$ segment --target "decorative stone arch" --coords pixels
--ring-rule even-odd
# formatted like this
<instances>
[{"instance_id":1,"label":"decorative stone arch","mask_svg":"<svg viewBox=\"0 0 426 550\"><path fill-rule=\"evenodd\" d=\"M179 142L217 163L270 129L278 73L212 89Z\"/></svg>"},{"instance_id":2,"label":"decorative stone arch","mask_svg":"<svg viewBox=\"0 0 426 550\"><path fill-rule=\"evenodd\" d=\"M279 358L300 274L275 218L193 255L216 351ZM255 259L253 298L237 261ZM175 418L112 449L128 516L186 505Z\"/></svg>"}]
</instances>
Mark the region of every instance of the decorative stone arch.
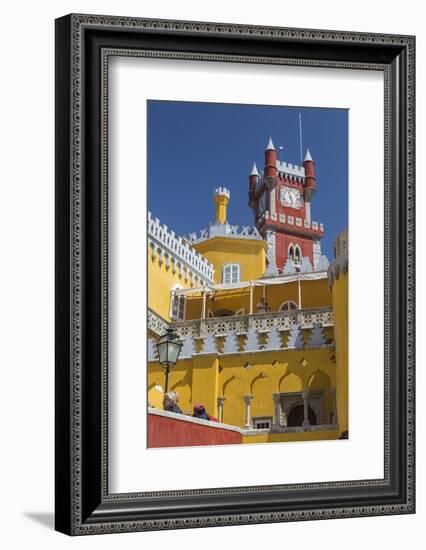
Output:
<instances>
[{"instance_id":1,"label":"decorative stone arch","mask_svg":"<svg viewBox=\"0 0 426 550\"><path fill-rule=\"evenodd\" d=\"M325 372L320 369L318 369L309 377L307 386L308 386L309 391L321 390L326 391L330 389L331 385L331 380L329 376Z\"/></svg>"},{"instance_id":2,"label":"decorative stone arch","mask_svg":"<svg viewBox=\"0 0 426 550\"><path fill-rule=\"evenodd\" d=\"M254 396L255 395L254 390L254 386L261 380L266 380L266 379L270 381L269 377L264 374L265 373L261 372L251 380L249 387L250 389L250 394Z\"/></svg>"},{"instance_id":3,"label":"decorative stone arch","mask_svg":"<svg viewBox=\"0 0 426 550\"><path fill-rule=\"evenodd\" d=\"M279 310L280 311L293 311L298 309L297 303L291 300L287 300L280 305Z\"/></svg>"},{"instance_id":4,"label":"decorative stone arch","mask_svg":"<svg viewBox=\"0 0 426 550\"><path fill-rule=\"evenodd\" d=\"M237 380L237 377L234 375L225 381L222 387L222 395L225 399L226 398L228 397L228 393L227 389L228 387L232 382Z\"/></svg>"},{"instance_id":5,"label":"decorative stone arch","mask_svg":"<svg viewBox=\"0 0 426 550\"><path fill-rule=\"evenodd\" d=\"M252 397L251 412L255 417L270 418L273 416L273 405L270 397L274 394L275 388L274 380L263 372L261 372L251 380L249 388L250 388L249 393Z\"/></svg>"},{"instance_id":6,"label":"decorative stone arch","mask_svg":"<svg viewBox=\"0 0 426 550\"><path fill-rule=\"evenodd\" d=\"M289 371L281 377L278 383L278 389L279 393L296 392L301 392L303 386L301 378L297 375Z\"/></svg>"},{"instance_id":7,"label":"decorative stone arch","mask_svg":"<svg viewBox=\"0 0 426 550\"><path fill-rule=\"evenodd\" d=\"M221 396L217 399L218 409L218 414L220 414L220 420L225 423L234 423L232 417L229 416L235 412L235 403L238 408L240 405L240 401L247 392L247 386L240 377L233 375L226 379L222 386Z\"/></svg>"}]
</instances>

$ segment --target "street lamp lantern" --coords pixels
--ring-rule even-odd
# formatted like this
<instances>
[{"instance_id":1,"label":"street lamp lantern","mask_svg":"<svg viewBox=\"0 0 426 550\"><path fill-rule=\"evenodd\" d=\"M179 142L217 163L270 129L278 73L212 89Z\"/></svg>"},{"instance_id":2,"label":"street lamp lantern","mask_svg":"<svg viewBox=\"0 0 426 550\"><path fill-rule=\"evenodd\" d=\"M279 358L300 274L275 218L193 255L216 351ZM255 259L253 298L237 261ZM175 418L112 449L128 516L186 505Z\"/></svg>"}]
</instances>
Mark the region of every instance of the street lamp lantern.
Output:
<instances>
[{"instance_id":1,"label":"street lamp lantern","mask_svg":"<svg viewBox=\"0 0 426 550\"><path fill-rule=\"evenodd\" d=\"M165 394L168 390L168 379L171 366L176 364L182 347L182 343L174 329L168 328L163 336L158 340L157 347L159 362L165 369Z\"/></svg>"}]
</instances>

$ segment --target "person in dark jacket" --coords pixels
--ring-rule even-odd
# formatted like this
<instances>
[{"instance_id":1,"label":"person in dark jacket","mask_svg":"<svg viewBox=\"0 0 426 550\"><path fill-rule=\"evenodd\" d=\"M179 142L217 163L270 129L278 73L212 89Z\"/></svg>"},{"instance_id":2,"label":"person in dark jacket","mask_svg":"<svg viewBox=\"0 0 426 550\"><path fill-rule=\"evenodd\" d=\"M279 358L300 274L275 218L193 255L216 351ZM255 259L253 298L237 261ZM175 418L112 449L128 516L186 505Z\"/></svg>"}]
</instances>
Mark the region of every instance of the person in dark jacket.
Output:
<instances>
[{"instance_id":1,"label":"person in dark jacket","mask_svg":"<svg viewBox=\"0 0 426 550\"><path fill-rule=\"evenodd\" d=\"M205 408L204 404L201 404L201 403L194 406L194 410L193 417L211 421L218 422L218 419L208 414Z\"/></svg>"},{"instance_id":2,"label":"person in dark jacket","mask_svg":"<svg viewBox=\"0 0 426 550\"><path fill-rule=\"evenodd\" d=\"M174 391L170 391L172 392L169 392L164 395L163 406L164 410L180 414L183 414L183 412L177 404L179 400L179 396L178 392Z\"/></svg>"}]
</instances>

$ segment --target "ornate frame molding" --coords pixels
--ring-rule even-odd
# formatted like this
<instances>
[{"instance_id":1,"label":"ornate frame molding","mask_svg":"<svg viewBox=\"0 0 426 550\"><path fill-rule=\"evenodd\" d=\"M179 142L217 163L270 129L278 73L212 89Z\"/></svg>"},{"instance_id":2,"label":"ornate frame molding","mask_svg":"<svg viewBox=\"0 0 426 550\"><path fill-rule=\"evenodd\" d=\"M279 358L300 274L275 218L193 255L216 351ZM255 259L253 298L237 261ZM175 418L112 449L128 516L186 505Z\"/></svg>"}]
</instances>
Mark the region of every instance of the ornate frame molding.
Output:
<instances>
[{"instance_id":1,"label":"ornate frame molding","mask_svg":"<svg viewBox=\"0 0 426 550\"><path fill-rule=\"evenodd\" d=\"M56 529L73 535L318 519L409 513L414 513L414 229L415 38L409 36L179 21L86 15L70 15L56 21L57 166L56 171L57 215L56 221L57 243L56 465ZM144 493L109 494L107 473L108 333L108 174L107 163L108 93L108 58L117 55L157 58L292 65L383 71L385 79L385 390L385 477L381 480L345 481L341 482ZM314 505L313 495L327 494L329 504ZM216 503L216 512L204 513L200 503ZM179 511L172 508L177 496L182 505ZM93 211L89 207L89 197L98 205ZM168 505L160 509L159 502L168 499ZM100 135L99 150L93 135ZM396 306L398 310L397 320L391 313ZM89 364L92 377L85 376Z\"/></svg>"}]
</instances>

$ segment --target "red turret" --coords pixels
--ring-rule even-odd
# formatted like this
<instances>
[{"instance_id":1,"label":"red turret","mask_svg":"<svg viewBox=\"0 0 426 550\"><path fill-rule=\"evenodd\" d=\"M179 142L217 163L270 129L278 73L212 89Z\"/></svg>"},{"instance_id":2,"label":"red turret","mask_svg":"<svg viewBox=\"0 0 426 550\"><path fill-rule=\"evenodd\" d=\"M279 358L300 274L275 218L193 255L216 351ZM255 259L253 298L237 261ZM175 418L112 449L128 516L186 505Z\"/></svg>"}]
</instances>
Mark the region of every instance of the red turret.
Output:
<instances>
[{"instance_id":1,"label":"red turret","mask_svg":"<svg viewBox=\"0 0 426 550\"><path fill-rule=\"evenodd\" d=\"M315 194L316 190L316 179L314 169L314 163L310 153L309 149L308 149L303 163L305 171L305 186L304 197L306 202L310 202Z\"/></svg>"},{"instance_id":2,"label":"red turret","mask_svg":"<svg viewBox=\"0 0 426 550\"><path fill-rule=\"evenodd\" d=\"M265 183L269 190L273 189L276 183L277 177L277 156L275 148L271 138L270 138L269 142L265 151Z\"/></svg>"}]
</instances>

